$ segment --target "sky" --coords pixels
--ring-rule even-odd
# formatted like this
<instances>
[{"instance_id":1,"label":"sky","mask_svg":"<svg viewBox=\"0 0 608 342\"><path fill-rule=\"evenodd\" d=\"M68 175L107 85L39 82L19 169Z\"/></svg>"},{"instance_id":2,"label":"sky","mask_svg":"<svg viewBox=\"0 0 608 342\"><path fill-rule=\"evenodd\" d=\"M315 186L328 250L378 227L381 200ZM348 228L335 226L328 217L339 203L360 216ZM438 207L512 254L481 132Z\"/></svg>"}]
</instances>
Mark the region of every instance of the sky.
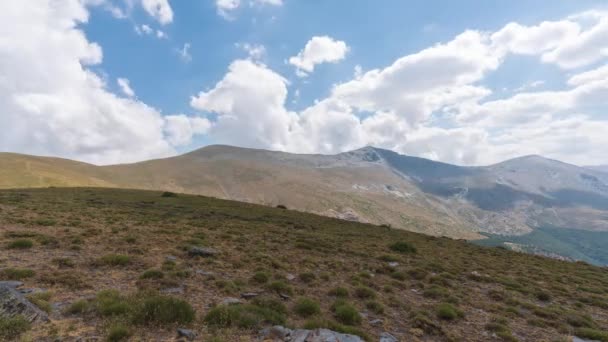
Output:
<instances>
[{"instance_id":1,"label":"sky","mask_svg":"<svg viewBox=\"0 0 608 342\"><path fill-rule=\"evenodd\" d=\"M608 164L608 6L605 0L472 0L450 1L357 0L341 1L303 0L33 0L0 2L0 151L62 157L97 164L127 163L176 155L215 143L300 153L334 154L370 145L402 153L462 165L485 165L524 155L536 154L580 165Z\"/></svg>"}]
</instances>

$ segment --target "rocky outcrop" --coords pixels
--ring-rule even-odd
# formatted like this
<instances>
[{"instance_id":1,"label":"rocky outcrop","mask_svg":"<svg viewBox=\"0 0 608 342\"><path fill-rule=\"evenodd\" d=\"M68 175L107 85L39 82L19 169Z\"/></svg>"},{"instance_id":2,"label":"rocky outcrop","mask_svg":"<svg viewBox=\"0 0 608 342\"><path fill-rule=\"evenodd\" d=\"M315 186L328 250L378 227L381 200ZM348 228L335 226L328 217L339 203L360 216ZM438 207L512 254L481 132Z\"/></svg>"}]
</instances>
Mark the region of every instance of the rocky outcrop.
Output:
<instances>
[{"instance_id":1,"label":"rocky outcrop","mask_svg":"<svg viewBox=\"0 0 608 342\"><path fill-rule=\"evenodd\" d=\"M364 342L364 340L357 336L353 335L343 334L326 329L307 330L301 329L293 330L280 326L277 326L265 329L261 331L261 335L262 341L283 342Z\"/></svg>"},{"instance_id":2,"label":"rocky outcrop","mask_svg":"<svg viewBox=\"0 0 608 342\"><path fill-rule=\"evenodd\" d=\"M214 256L219 253L218 252L218 251L212 248L204 247L193 247L189 249L188 254L193 257L210 257Z\"/></svg>"},{"instance_id":3,"label":"rocky outcrop","mask_svg":"<svg viewBox=\"0 0 608 342\"><path fill-rule=\"evenodd\" d=\"M14 288L5 285L0 287L0 317L9 317L22 316L31 323L45 322L49 321L48 315L30 302L18 291Z\"/></svg>"}]
</instances>

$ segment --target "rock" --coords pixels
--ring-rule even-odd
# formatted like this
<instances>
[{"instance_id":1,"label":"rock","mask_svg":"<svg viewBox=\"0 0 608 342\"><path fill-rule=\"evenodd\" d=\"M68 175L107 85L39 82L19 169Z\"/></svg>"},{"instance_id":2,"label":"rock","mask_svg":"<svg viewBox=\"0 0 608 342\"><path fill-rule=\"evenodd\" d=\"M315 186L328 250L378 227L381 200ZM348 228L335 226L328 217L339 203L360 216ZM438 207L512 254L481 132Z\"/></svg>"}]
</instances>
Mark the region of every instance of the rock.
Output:
<instances>
[{"instance_id":1,"label":"rock","mask_svg":"<svg viewBox=\"0 0 608 342\"><path fill-rule=\"evenodd\" d=\"M600 341L593 340L583 339L576 336L573 336L572 338L572 342L598 342Z\"/></svg>"},{"instance_id":2,"label":"rock","mask_svg":"<svg viewBox=\"0 0 608 342\"><path fill-rule=\"evenodd\" d=\"M215 274L212 272L210 272L199 269L200 270L196 270L195 273L200 275L207 276L212 276Z\"/></svg>"},{"instance_id":3,"label":"rock","mask_svg":"<svg viewBox=\"0 0 608 342\"><path fill-rule=\"evenodd\" d=\"M180 294L184 293L184 288L182 287L173 287L175 288L170 288L162 289L161 291L162 293L171 294Z\"/></svg>"},{"instance_id":4,"label":"rock","mask_svg":"<svg viewBox=\"0 0 608 342\"><path fill-rule=\"evenodd\" d=\"M326 329L307 330L301 329L293 330L280 326L276 326L274 327L265 329L260 332L261 338L265 341L281 342L285 341L294 342L363 342L363 339L354 335L343 334Z\"/></svg>"},{"instance_id":5,"label":"rock","mask_svg":"<svg viewBox=\"0 0 608 342\"><path fill-rule=\"evenodd\" d=\"M184 337L191 341L195 339L196 337L196 333L193 331L188 329L178 328L177 331L179 337Z\"/></svg>"},{"instance_id":6,"label":"rock","mask_svg":"<svg viewBox=\"0 0 608 342\"><path fill-rule=\"evenodd\" d=\"M380 342L398 342L398 339L392 335L386 332L385 332L380 335Z\"/></svg>"},{"instance_id":7,"label":"rock","mask_svg":"<svg viewBox=\"0 0 608 342\"><path fill-rule=\"evenodd\" d=\"M23 294L29 294L38 293L42 293L47 292L47 289L39 288L25 288L21 289L18 289L19 292Z\"/></svg>"},{"instance_id":8,"label":"rock","mask_svg":"<svg viewBox=\"0 0 608 342\"><path fill-rule=\"evenodd\" d=\"M233 305L242 304L242 302L240 299L236 298L229 297L224 299L221 304L224 305Z\"/></svg>"},{"instance_id":9,"label":"rock","mask_svg":"<svg viewBox=\"0 0 608 342\"><path fill-rule=\"evenodd\" d=\"M12 281L8 280L10 281L0 281L0 287L4 286L12 288L17 288L23 286L23 282L17 281Z\"/></svg>"},{"instance_id":10,"label":"rock","mask_svg":"<svg viewBox=\"0 0 608 342\"><path fill-rule=\"evenodd\" d=\"M0 316L5 317L13 317L18 315L22 316L31 323L45 322L49 321L48 315L30 302L20 293L14 288L6 286L0 286Z\"/></svg>"},{"instance_id":11,"label":"rock","mask_svg":"<svg viewBox=\"0 0 608 342\"><path fill-rule=\"evenodd\" d=\"M395 267L399 266L399 263L397 262L389 262L388 265L390 267Z\"/></svg>"},{"instance_id":12,"label":"rock","mask_svg":"<svg viewBox=\"0 0 608 342\"><path fill-rule=\"evenodd\" d=\"M279 296L284 300L289 300L290 298L290 296L286 294L282 293L280 293Z\"/></svg>"},{"instance_id":13,"label":"rock","mask_svg":"<svg viewBox=\"0 0 608 342\"><path fill-rule=\"evenodd\" d=\"M242 293L241 296L242 298L247 300L250 299L254 298L260 295L258 294L260 293L256 293L250 292L248 293Z\"/></svg>"},{"instance_id":14,"label":"rock","mask_svg":"<svg viewBox=\"0 0 608 342\"><path fill-rule=\"evenodd\" d=\"M292 274L288 274L287 273L286 278L288 281L292 281L296 279L296 276Z\"/></svg>"},{"instance_id":15,"label":"rock","mask_svg":"<svg viewBox=\"0 0 608 342\"><path fill-rule=\"evenodd\" d=\"M204 247L193 247L189 249L188 254L191 256L210 257L214 256L219 253L218 252L218 251L212 248Z\"/></svg>"},{"instance_id":16,"label":"rock","mask_svg":"<svg viewBox=\"0 0 608 342\"><path fill-rule=\"evenodd\" d=\"M166 256L165 260L171 262L175 262L177 261L177 257L169 255L170 256Z\"/></svg>"},{"instance_id":17,"label":"rock","mask_svg":"<svg viewBox=\"0 0 608 342\"><path fill-rule=\"evenodd\" d=\"M378 326L376 325L380 325L384 322L380 319L375 319L369 322L370 325Z\"/></svg>"}]
</instances>

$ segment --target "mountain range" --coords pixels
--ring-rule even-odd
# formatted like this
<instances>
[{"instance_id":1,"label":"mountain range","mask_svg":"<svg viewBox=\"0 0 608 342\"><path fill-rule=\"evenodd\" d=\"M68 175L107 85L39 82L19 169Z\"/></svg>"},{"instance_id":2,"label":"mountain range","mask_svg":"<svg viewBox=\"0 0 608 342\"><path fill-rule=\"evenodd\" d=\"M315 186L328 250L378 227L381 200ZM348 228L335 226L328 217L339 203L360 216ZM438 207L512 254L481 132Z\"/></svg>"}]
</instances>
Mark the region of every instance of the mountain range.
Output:
<instances>
[{"instance_id":1,"label":"mountain range","mask_svg":"<svg viewBox=\"0 0 608 342\"><path fill-rule=\"evenodd\" d=\"M510 248L607 264L608 258L592 246L590 251L564 240L561 228L577 236L587 236L594 241L600 241L593 234L608 234L608 173L599 168L585 168L537 156L525 156L489 166L465 167L400 154L387 150L369 147L334 155L308 155L213 145L179 156L131 164L99 166L63 159L0 152L0 188L59 187L103 187L160 190L209 196L274 206L283 205L288 208L344 219L385 225L433 235L474 240L496 241ZM540 232L550 235L547 239L535 239L529 246L526 238ZM542 245L548 239L551 244Z\"/></svg>"}]
</instances>

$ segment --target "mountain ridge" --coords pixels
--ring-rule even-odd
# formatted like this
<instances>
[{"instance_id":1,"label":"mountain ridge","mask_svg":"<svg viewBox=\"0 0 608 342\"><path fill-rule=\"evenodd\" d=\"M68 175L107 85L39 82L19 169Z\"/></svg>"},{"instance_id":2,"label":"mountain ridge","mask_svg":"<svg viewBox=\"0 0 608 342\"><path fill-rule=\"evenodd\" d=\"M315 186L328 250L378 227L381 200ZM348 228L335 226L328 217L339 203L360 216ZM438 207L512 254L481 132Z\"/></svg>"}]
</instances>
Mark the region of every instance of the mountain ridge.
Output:
<instances>
[{"instance_id":1,"label":"mountain ridge","mask_svg":"<svg viewBox=\"0 0 608 342\"><path fill-rule=\"evenodd\" d=\"M0 188L63 186L89 186L171 191L209 196L275 206L281 204L291 208L329 216L392 226L428 234L470 239L482 238L481 233L508 235L523 235L545 225L608 232L608 174L536 155L518 157L488 166L460 166L407 155L371 146L332 155L322 154L299 154L222 145L211 145L177 156L134 163L100 166L58 158L31 156L0 152Z\"/></svg>"}]
</instances>

